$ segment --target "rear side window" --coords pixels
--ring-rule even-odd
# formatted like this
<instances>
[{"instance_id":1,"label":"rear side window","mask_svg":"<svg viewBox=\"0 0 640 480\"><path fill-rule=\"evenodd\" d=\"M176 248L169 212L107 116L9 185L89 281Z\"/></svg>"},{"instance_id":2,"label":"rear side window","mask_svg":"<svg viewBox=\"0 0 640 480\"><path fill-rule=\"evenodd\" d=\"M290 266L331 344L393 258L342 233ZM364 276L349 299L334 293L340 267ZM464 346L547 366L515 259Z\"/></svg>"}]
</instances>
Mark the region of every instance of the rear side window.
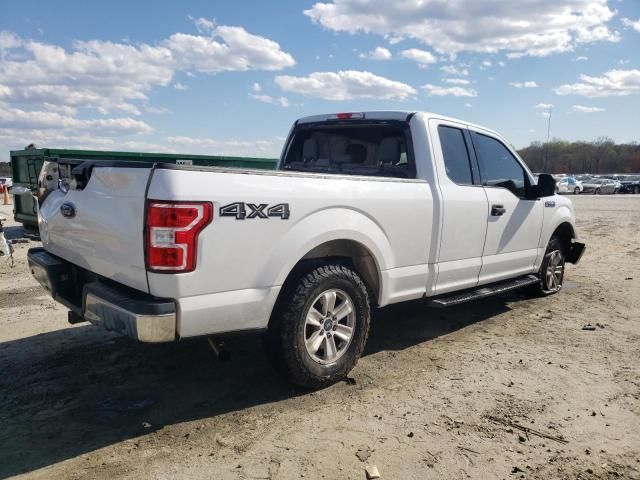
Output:
<instances>
[{"instance_id":1,"label":"rear side window","mask_svg":"<svg viewBox=\"0 0 640 480\"><path fill-rule=\"evenodd\" d=\"M463 131L461 129L440 125L438 130L447 176L454 182L459 185L473 185L473 180L469 152Z\"/></svg>"},{"instance_id":2,"label":"rear side window","mask_svg":"<svg viewBox=\"0 0 640 480\"><path fill-rule=\"evenodd\" d=\"M415 166L408 124L404 122L389 122L365 124L358 122L326 122L318 124L300 125L294 131L282 163L282 169L287 170L348 175L358 175L384 177L415 178Z\"/></svg>"},{"instance_id":3,"label":"rear side window","mask_svg":"<svg viewBox=\"0 0 640 480\"><path fill-rule=\"evenodd\" d=\"M494 138L473 132L472 135L478 159L482 181L485 186L506 188L519 197L524 198L526 191L526 175L524 169L517 160L501 142Z\"/></svg>"}]
</instances>

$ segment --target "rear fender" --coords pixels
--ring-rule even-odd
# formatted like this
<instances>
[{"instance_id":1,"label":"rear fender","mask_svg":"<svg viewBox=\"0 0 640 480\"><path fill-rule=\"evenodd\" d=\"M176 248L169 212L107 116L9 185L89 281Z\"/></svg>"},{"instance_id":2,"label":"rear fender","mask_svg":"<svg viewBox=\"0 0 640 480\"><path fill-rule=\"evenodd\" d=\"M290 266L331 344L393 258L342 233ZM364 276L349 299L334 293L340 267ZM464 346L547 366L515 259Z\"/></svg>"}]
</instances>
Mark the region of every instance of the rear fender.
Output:
<instances>
[{"instance_id":1,"label":"rear fender","mask_svg":"<svg viewBox=\"0 0 640 480\"><path fill-rule=\"evenodd\" d=\"M259 274L260 284L267 285L281 286L285 281L288 275L304 256L315 248L328 242L338 240L349 240L359 243L369 251L375 261L380 278L380 272L392 268L395 264L395 258L388 238L382 228L371 218L357 210L342 207L316 211L302 219L289 230L281 240L267 263Z\"/></svg>"}]
</instances>

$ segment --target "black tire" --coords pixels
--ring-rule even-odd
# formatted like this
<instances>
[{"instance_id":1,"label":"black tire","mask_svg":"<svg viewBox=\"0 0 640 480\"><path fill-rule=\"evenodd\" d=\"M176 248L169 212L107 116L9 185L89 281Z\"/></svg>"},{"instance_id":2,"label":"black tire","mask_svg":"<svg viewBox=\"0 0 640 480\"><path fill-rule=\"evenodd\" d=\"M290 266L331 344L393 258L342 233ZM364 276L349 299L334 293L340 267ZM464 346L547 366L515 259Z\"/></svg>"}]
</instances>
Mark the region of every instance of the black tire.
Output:
<instances>
[{"instance_id":1,"label":"black tire","mask_svg":"<svg viewBox=\"0 0 640 480\"><path fill-rule=\"evenodd\" d=\"M268 355L278 369L294 383L301 386L314 389L324 388L343 379L356 364L362 353L369 333L370 319L370 308L367 288L356 272L348 266L334 263L312 267L296 276L285 285L273 313L265 340ZM338 292L350 300L354 314L349 316L353 326L352 336L348 343L342 345L343 350L335 361L324 363L314 359L305 345L305 338L308 334L307 314L325 292ZM334 345L341 341L332 330L322 327L317 331L329 337L334 336ZM322 321L332 320L327 318Z\"/></svg>"},{"instance_id":2,"label":"black tire","mask_svg":"<svg viewBox=\"0 0 640 480\"><path fill-rule=\"evenodd\" d=\"M581 194L580 193L580 189L579 187L575 187L573 192L574 194L575 195Z\"/></svg>"},{"instance_id":3,"label":"black tire","mask_svg":"<svg viewBox=\"0 0 640 480\"><path fill-rule=\"evenodd\" d=\"M635 186L633 190L633 193L636 194L640 194L640 186Z\"/></svg>"},{"instance_id":4,"label":"black tire","mask_svg":"<svg viewBox=\"0 0 640 480\"><path fill-rule=\"evenodd\" d=\"M601 189L600 188L596 188L595 190L595 194L598 195L602 194L601 193Z\"/></svg>"},{"instance_id":5,"label":"black tire","mask_svg":"<svg viewBox=\"0 0 640 480\"><path fill-rule=\"evenodd\" d=\"M539 296L547 296L559 292L562 288L564 276L565 264L565 258L564 245L559 237L553 236L549 241L541 267L538 273L540 280L538 284L534 285L534 293ZM561 268L560 272L556 276L555 281L550 279L548 270L552 261L554 266Z\"/></svg>"}]
</instances>

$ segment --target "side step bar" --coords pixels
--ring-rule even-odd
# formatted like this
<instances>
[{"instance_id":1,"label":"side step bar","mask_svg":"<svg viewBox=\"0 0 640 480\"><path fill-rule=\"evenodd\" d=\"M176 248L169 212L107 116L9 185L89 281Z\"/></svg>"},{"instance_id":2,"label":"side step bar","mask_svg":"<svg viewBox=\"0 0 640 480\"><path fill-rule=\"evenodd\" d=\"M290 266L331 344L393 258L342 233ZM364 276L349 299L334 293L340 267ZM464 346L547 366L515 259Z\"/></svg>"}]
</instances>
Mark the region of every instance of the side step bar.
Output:
<instances>
[{"instance_id":1,"label":"side step bar","mask_svg":"<svg viewBox=\"0 0 640 480\"><path fill-rule=\"evenodd\" d=\"M519 278L499 282L461 293L456 294L449 296L445 296L434 299L429 302L431 306L439 308L444 308L504 293L540 282L540 279L534 275L527 275Z\"/></svg>"}]
</instances>

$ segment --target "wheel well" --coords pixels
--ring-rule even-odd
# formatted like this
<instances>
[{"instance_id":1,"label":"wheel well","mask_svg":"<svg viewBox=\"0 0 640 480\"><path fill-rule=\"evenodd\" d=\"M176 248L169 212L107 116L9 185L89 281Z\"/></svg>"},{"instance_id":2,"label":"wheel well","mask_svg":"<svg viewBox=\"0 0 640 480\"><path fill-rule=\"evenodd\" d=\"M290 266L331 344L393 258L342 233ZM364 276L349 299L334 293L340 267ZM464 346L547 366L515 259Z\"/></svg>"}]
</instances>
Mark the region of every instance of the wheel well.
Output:
<instances>
[{"instance_id":1,"label":"wheel well","mask_svg":"<svg viewBox=\"0 0 640 480\"><path fill-rule=\"evenodd\" d=\"M333 240L320 245L314 248L302 257L294 267L285 280L285 284L305 270L316 265L332 262L347 264L356 271L366 285L373 304L377 304L380 290L380 278L378 266L371 252L364 246L356 241L348 240Z\"/></svg>"},{"instance_id":2,"label":"wheel well","mask_svg":"<svg viewBox=\"0 0 640 480\"><path fill-rule=\"evenodd\" d=\"M569 252L571 245L572 240L576 237L572 226L569 222L564 222L559 225L555 230L551 236L557 236L562 242L565 255Z\"/></svg>"}]
</instances>

